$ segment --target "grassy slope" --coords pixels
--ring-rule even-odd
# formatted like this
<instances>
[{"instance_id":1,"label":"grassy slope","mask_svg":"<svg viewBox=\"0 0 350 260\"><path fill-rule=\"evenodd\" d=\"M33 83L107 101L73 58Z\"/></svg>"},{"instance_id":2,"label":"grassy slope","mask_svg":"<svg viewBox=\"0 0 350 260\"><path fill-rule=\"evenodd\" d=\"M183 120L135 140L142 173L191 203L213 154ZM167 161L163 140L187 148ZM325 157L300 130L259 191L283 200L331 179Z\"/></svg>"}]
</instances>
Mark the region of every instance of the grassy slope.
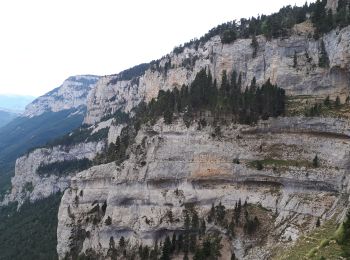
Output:
<instances>
[{"instance_id":1,"label":"grassy slope","mask_svg":"<svg viewBox=\"0 0 350 260\"><path fill-rule=\"evenodd\" d=\"M10 122L11 121L19 115L17 114L5 111L0 110L0 128L4 126Z\"/></svg>"},{"instance_id":2,"label":"grassy slope","mask_svg":"<svg viewBox=\"0 0 350 260\"><path fill-rule=\"evenodd\" d=\"M293 260L312 259L316 260L321 259L350 259L350 238L345 239L344 243L338 243L339 239L338 240L339 234L343 232L332 219L320 227L315 229L310 233L299 238L293 247L292 247L287 250L284 249L277 252L274 260Z\"/></svg>"}]
</instances>

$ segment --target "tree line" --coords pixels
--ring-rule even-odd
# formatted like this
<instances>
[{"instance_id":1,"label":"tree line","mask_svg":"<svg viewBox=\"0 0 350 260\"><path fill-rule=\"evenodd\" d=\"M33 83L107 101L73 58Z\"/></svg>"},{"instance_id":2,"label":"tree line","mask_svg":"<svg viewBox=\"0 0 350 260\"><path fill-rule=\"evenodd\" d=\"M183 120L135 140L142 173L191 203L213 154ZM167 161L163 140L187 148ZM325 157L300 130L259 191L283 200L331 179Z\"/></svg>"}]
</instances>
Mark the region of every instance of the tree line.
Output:
<instances>
[{"instance_id":1,"label":"tree line","mask_svg":"<svg viewBox=\"0 0 350 260\"><path fill-rule=\"evenodd\" d=\"M246 124L256 123L260 119L267 119L270 117L276 117L284 114L285 110L285 91L274 85L269 80L259 88L254 77L249 87L244 88L242 84L242 74L233 71L230 76L230 80L225 70L223 70L220 88L218 86L217 81L212 78L211 74L203 68L196 76L190 87L184 85L180 90L176 88L172 91L159 91L157 99L153 99L148 105L143 104L143 114L150 119L163 116L166 124L171 124L174 114L182 114L185 122L190 118L193 118L196 113L202 111L209 111L214 115L220 116L225 114L232 115L237 123Z\"/></svg>"},{"instance_id":2,"label":"tree line","mask_svg":"<svg viewBox=\"0 0 350 260\"><path fill-rule=\"evenodd\" d=\"M213 28L207 33L199 39L194 39L182 45L175 47L173 51L176 54L182 53L185 47L193 47L198 50L199 45L209 40L216 35L220 36L222 43L226 44L231 43L240 38L246 39L249 38L253 38L258 35L263 35L268 39L289 36L292 27L297 24L304 22L310 18L316 28L315 37L316 38L329 31L337 27L342 28L350 24L350 2L346 0L339 0L337 9L335 13L326 9L327 0L317 0L316 2L308 4L306 3L301 7L288 5L282 8L277 12L270 15L261 15L247 19L243 18L238 21L234 20L217 26Z\"/></svg>"}]
</instances>

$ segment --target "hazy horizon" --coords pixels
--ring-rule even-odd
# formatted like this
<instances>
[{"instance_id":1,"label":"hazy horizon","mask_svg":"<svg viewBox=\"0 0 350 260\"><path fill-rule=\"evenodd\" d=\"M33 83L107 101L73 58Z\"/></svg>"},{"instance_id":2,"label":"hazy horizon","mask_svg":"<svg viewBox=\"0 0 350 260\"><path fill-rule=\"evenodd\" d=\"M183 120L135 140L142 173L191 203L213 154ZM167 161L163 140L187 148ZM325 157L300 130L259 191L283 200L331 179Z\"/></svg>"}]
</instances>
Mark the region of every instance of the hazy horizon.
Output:
<instances>
[{"instance_id":1,"label":"hazy horizon","mask_svg":"<svg viewBox=\"0 0 350 260\"><path fill-rule=\"evenodd\" d=\"M5 94L0 94L0 110L4 110L15 111L20 112L25 110L26 105L27 105L33 101L36 97L27 95L23 95Z\"/></svg>"}]
</instances>

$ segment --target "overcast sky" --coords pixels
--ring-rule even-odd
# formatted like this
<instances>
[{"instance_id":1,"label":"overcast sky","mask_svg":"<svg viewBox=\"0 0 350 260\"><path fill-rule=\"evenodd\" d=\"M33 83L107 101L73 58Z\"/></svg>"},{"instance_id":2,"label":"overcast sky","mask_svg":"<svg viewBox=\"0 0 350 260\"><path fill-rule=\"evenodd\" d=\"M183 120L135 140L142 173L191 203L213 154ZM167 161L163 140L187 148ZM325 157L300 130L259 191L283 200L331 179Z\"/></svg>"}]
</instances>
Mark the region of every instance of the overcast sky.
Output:
<instances>
[{"instance_id":1,"label":"overcast sky","mask_svg":"<svg viewBox=\"0 0 350 260\"><path fill-rule=\"evenodd\" d=\"M150 61L158 58L172 51L173 47L194 38L199 37L218 24L240 18L246 18L260 14L267 14L277 11L284 5L303 5L306 0L285 0L273 1L251 0L236 1L232 0L213 0L209 1L187 0L168 1L164 0L32 0L2 0L0 4L0 94L9 93L39 96L60 85L64 79L72 75L85 74L103 75L116 73L137 64Z\"/></svg>"}]
</instances>

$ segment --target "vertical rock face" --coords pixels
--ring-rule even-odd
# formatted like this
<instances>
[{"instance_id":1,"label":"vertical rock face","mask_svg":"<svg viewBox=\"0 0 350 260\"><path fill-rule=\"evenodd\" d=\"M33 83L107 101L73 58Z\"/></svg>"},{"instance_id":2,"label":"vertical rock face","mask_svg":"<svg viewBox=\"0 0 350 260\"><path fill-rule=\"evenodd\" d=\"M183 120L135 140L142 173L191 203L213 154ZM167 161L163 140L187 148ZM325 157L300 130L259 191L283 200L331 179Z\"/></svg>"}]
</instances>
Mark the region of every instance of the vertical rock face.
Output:
<instances>
[{"instance_id":1,"label":"vertical rock face","mask_svg":"<svg viewBox=\"0 0 350 260\"><path fill-rule=\"evenodd\" d=\"M95 157L97 153L101 152L105 146L104 142L95 143L91 142L92 143L83 143L70 147L62 146L58 146L51 148L43 148L37 149L30 153L17 159L15 169L15 175L12 179L12 186L11 193L6 196L2 204L7 204L16 201L21 205L25 200L30 199L32 202L39 199L45 198L60 191L64 191L69 185L71 176L57 176L54 174L49 174L46 176L40 176L37 172L40 165L45 165L57 162L76 160L87 158L91 160Z\"/></svg>"},{"instance_id":2,"label":"vertical rock face","mask_svg":"<svg viewBox=\"0 0 350 260\"><path fill-rule=\"evenodd\" d=\"M338 4L338 0L327 0L326 9L330 9L334 12L336 11Z\"/></svg>"},{"instance_id":3,"label":"vertical rock face","mask_svg":"<svg viewBox=\"0 0 350 260\"><path fill-rule=\"evenodd\" d=\"M77 108L80 106L86 106L86 103L88 94L100 77L96 76L90 75L82 75L80 76L73 76L64 81L62 85L57 88L38 98L28 105L23 115L29 117L37 116L49 111L56 112L68 109Z\"/></svg>"},{"instance_id":4,"label":"vertical rock face","mask_svg":"<svg viewBox=\"0 0 350 260\"><path fill-rule=\"evenodd\" d=\"M155 240L163 240L165 235L183 231L183 211L186 205L191 205L198 211L199 217L207 219L212 203L222 203L227 209L232 210L239 199L252 204L256 204L265 209L267 223L261 226L268 228L266 239L258 246L260 254L256 252L255 242L237 234L233 241L228 241L226 258L234 251L239 258L254 259L261 255L261 259L271 259L271 253L276 244L282 245L298 238L300 234L313 227L317 218L328 218L344 213L344 205L349 205L350 178L347 173L349 160L350 135L348 122L340 119L282 118L263 122L254 127L231 125L221 127L220 135L213 136L214 128L208 127L198 130L196 124L187 129L181 119L168 126L160 121L153 126L145 126L140 130L129 159L119 166L114 163L97 166L78 174L72 179L70 187L65 192L60 205L58 217L59 221L57 233L58 241L57 251L61 259L74 249L77 253L92 249L104 258L108 252L111 236L117 241L123 235L133 246L140 242L152 246ZM264 159L273 163L258 171L252 164L253 160ZM316 153L321 163L318 168L312 167L312 161ZM224 238L228 235L222 230L217 230ZM215 226L209 223L207 229L215 230Z\"/></svg>"},{"instance_id":5,"label":"vertical rock face","mask_svg":"<svg viewBox=\"0 0 350 260\"><path fill-rule=\"evenodd\" d=\"M129 111L142 100L148 101L157 96L159 90L165 90L190 84L197 73L203 68L208 69L219 82L224 69L229 73L234 70L242 75L243 86L250 84L251 80L256 76L257 83L261 84L271 78L272 83L287 90L287 94L300 95L324 95L329 94L336 95L347 94L350 80L349 72L350 66L350 26L339 31L333 30L321 39L315 40L310 36L313 29L309 21L295 27L293 35L288 38L267 40L262 36L258 37L259 48L258 46L257 56L253 58L253 49L251 45L251 39L240 39L231 44L222 44L219 36L214 37L207 42L199 46L197 50L193 48L185 48L183 52L179 54L171 53L159 61L158 66L153 64L142 76L129 80L119 80L117 76L109 76L101 78L94 89L89 95L87 116L84 123L92 124L99 121L106 114L112 113L119 109ZM330 61L330 68L322 68L318 66L322 39ZM297 58L297 63L294 67L294 58L295 54Z\"/></svg>"}]
</instances>

